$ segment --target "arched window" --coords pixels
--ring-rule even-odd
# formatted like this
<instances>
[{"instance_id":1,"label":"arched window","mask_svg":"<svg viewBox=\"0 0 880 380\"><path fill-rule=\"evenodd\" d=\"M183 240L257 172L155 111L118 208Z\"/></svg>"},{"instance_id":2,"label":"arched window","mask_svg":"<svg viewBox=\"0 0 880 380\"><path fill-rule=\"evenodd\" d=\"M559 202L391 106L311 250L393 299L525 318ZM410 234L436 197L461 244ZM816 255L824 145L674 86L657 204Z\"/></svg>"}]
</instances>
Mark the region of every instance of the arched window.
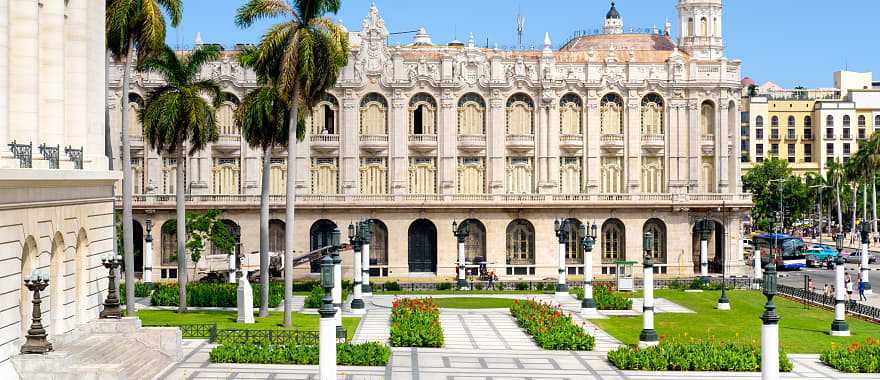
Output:
<instances>
[{"instance_id":1,"label":"arched window","mask_svg":"<svg viewBox=\"0 0 880 380\"><path fill-rule=\"evenodd\" d=\"M388 231L386 225L381 221L377 219L372 219L371 231L370 258L370 265L376 265L383 266L388 265Z\"/></svg>"},{"instance_id":2,"label":"arched window","mask_svg":"<svg viewBox=\"0 0 880 380\"><path fill-rule=\"evenodd\" d=\"M584 254L583 247L580 240L579 230L581 223L578 219L571 218L567 219L568 224L567 235L565 249L565 260L567 265L578 265L584 263Z\"/></svg>"},{"instance_id":3,"label":"arched window","mask_svg":"<svg viewBox=\"0 0 880 380\"><path fill-rule=\"evenodd\" d=\"M285 250L285 239L284 235L285 227L285 222L277 219L273 219L269 221L269 245L268 250L270 254L283 254Z\"/></svg>"},{"instance_id":4,"label":"arched window","mask_svg":"<svg viewBox=\"0 0 880 380\"><path fill-rule=\"evenodd\" d=\"M128 97L129 98L128 111L129 112L128 119L128 125L126 129L130 136L143 136L143 127L138 118L138 110L142 109L144 105L144 101L142 97L135 93L130 93Z\"/></svg>"},{"instance_id":5,"label":"arched window","mask_svg":"<svg viewBox=\"0 0 880 380\"><path fill-rule=\"evenodd\" d=\"M714 135L716 130L715 123L715 106L712 102L708 101L703 101L701 108L701 129L703 135ZM778 125L778 119L773 118L777 121L775 125Z\"/></svg>"},{"instance_id":6,"label":"arched window","mask_svg":"<svg viewBox=\"0 0 880 380\"><path fill-rule=\"evenodd\" d=\"M864 115L860 115L858 118L858 127L861 128L865 128L866 126L866 118Z\"/></svg>"},{"instance_id":7,"label":"arched window","mask_svg":"<svg viewBox=\"0 0 880 380\"><path fill-rule=\"evenodd\" d=\"M409 190L410 194L436 194L437 190L436 182L437 176L436 162L434 157L411 157L409 171Z\"/></svg>"},{"instance_id":8,"label":"arched window","mask_svg":"<svg viewBox=\"0 0 880 380\"><path fill-rule=\"evenodd\" d=\"M426 273L437 272L437 231L435 225L430 220L424 219L418 219L410 225L408 233L408 256L409 272Z\"/></svg>"},{"instance_id":9,"label":"arched window","mask_svg":"<svg viewBox=\"0 0 880 380\"><path fill-rule=\"evenodd\" d=\"M664 222L660 219L652 218L646 222L643 229L643 233L651 232L653 236L653 244L650 248L651 255L655 262L655 264L660 264L662 265L667 263L667 246L666 227Z\"/></svg>"},{"instance_id":10,"label":"arched window","mask_svg":"<svg viewBox=\"0 0 880 380\"><path fill-rule=\"evenodd\" d=\"M608 134L623 134L623 99L617 94L610 93L603 96L600 102L601 132L603 135Z\"/></svg>"},{"instance_id":11,"label":"arched window","mask_svg":"<svg viewBox=\"0 0 880 380\"><path fill-rule=\"evenodd\" d=\"M880 128L880 115L876 115L874 119L874 128L876 129Z\"/></svg>"},{"instance_id":12,"label":"arched window","mask_svg":"<svg viewBox=\"0 0 880 380\"><path fill-rule=\"evenodd\" d=\"M239 225L235 222L231 220L226 219L222 219L221 222L226 228L233 237L236 244L240 241L241 231ZM237 252L238 247L234 246L231 251L227 251L221 250L212 244L211 247L211 255L229 255Z\"/></svg>"},{"instance_id":13,"label":"arched window","mask_svg":"<svg viewBox=\"0 0 880 380\"><path fill-rule=\"evenodd\" d=\"M360 169L360 194L367 195L373 195L388 194L387 158L383 157L362 157Z\"/></svg>"},{"instance_id":14,"label":"arched window","mask_svg":"<svg viewBox=\"0 0 880 380\"><path fill-rule=\"evenodd\" d=\"M311 134L316 135L334 135L338 134L337 115L339 109L338 100L332 95L325 92L322 96L322 100L313 108L311 118Z\"/></svg>"},{"instance_id":15,"label":"arched window","mask_svg":"<svg viewBox=\"0 0 880 380\"><path fill-rule=\"evenodd\" d=\"M618 194L624 192L623 179L624 172L623 169L623 161L622 157L601 157L601 192L604 193Z\"/></svg>"},{"instance_id":16,"label":"arched window","mask_svg":"<svg viewBox=\"0 0 880 380\"><path fill-rule=\"evenodd\" d=\"M771 127L775 128L779 126L779 119L777 116L773 116L771 119Z\"/></svg>"},{"instance_id":17,"label":"arched window","mask_svg":"<svg viewBox=\"0 0 880 380\"><path fill-rule=\"evenodd\" d=\"M662 97L655 93L652 93L645 96L642 100L641 104L642 130L642 134L649 135L660 135L664 134L664 103Z\"/></svg>"},{"instance_id":18,"label":"arched window","mask_svg":"<svg viewBox=\"0 0 880 380\"><path fill-rule=\"evenodd\" d=\"M834 125L834 118L832 115L828 115L826 118L826 126L829 127L833 127Z\"/></svg>"},{"instance_id":19,"label":"arched window","mask_svg":"<svg viewBox=\"0 0 880 380\"><path fill-rule=\"evenodd\" d=\"M602 264L614 264L616 261L625 259L625 228L622 222L617 219L609 219L603 224L602 229L601 241L602 249Z\"/></svg>"},{"instance_id":20,"label":"arched window","mask_svg":"<svg viewBox=\"0 0 880 380\"><path fill-rule=\"evenodd\" d=\"M507 258L507 265L535 265L535 246L534 226L529 221L522 219L518 219L511 222L506 229L507 250L506 254Z\"/></svg>"},{"instance_id":21,"label":"arched window","mask_svg":"<svg viewBox=\"0 0 880 380\"><path fill-rule=\"evenodd\" d=\"M843 127L850 127L851 125L851 119L849 115L844 115L843 118Z\"/></svg>"},{"instance_id":22,"label":"arched window","mask_svg":"<svg viewBox=\"0 0 880 380\"><path fill-rule=\"evenodd\" d=\"M460 98L458 104L458 135L485 135L485 111L486 107L484 99L479 95L475 93L467 93Z\"/></svg>"},{"instance_id":23,"label":"arched window","mask_svg":"<svg viewBox=\"0 0 880 380\"><path fill-rule=\"evenodd\" d=\"M161 228L161 266L169 266L176 265L177 255L177 248L176 221L170 220L164 223Z\"/></svg>"},{"instance_id":24,"label":"arched window","mask_svg":"<svg viewBox=\"0 0 880 380\"><path fill-rule=\"evenodd\" d=\"M436 122L437 107L435 99L430 95L426 93L419 93L411 98L409 107L410 117L410 124L409 133L413 135L432 135L436 134L435 126Z\"/></svg>"},{"instance_id":25,"label":"arched window","mask_svg":"<svg viewBox=\"0 0 880 380\"><path fill-rule=\"evenodd\" d=\"M804 126L807 127L811 127L812 125L812 118L809 116L805 116L804 119Z\"/></svg>"},{"instance_id":26,"label":"arched window","mask_svg":"<svg viewBox=\"0 0 880 380\"><path fill-rule=\"evenodd\" d=\"M507 102L507 135L534 135L533 116L534 104L532 100L528 95L522 93L518 93L511 96Z\"/></svg>"},{"instance_id":27,"label":"arched window","mask_svg":"<svg viewBox=\"0 0 880 380\"><path fill-rule=\"evenodd\" d=\"M339 193L339 174L337 157L329 158L313 158L311 169L311 194L317 194L330 195Z\"/></svg>"},{"instance_id":28,"label":"arched window","mask_svg":"<svg viewBox=\"0 0 880 380\"><path fill-rule=\"evenodd\" d=\"M223 93L223 100L216 112L216 121L219 135L231 137L241 137L239 127L234 120L234 113L239 103L238 99L235 95L228 93Z\"/></svg>"},{"instance_id":29,"label":"arched window","mask_svg":"<svg viewBox=\"0 0 880 380\"><path fill-rule=\"evenodd\" d=\"M313 223L310 229L310 252L326 247L331 245L332 232L337 228L337 225L331 221L324 218ZM311 273L320 273L320 260L313 260L310 265Z\"/></svg>"},{"instance_id":30,"label":"arched window","mask_svg":"<svg viewBox=\"0 0 880 380\"><path fill-rule=\"evenodd\" d=\"M788 120L788 127L795 127L796 122L795 121L795 117L793 116L789 116L787 122Z\"/></svg>"},{"instance_id":31,"label":"arched window","mask_svg":"<svg viewBox=\"0 0 880 380\"><path fill-rule=\"evenodd\" d=\"M486 235L486 230L484 225L477 219L468 219L462 222L466 227L468 234L464 241L465 256L466 262L474 263L480 259L485 262L486 258L486 249L485 245Z\"/></svg>"},{"instance_id":32,"label":"arched window","mask_svg":"<svg viewBox=\"0 0 880 380\"><path fill-rule=\"evenodd\" d=\"M700 36L708 36L708 21L706 17L702 17L700 20Z\"/></svg>"},{"instance_id":33,"label":"arched window","mask_svg":"<svg viewBox=\"0 0 880 380\"><path fill-rule=\"evenodd\" d=\"M573 93L568 93L560 99L560 133L563 135L582 135L582 111L583 111L581 98Z\"/></svg>"},{"instance_id":34,"label":"arched window","mask_svg":"<svg viewBox=\"0 0 880 380\"><path fill-rule=\"evenodd\" d=\"M762 128L763 126L764 120L762 116L757 116L756 119L756 128Z\"/></svg>"},{"instance_id":35,"label":"arched window","mask_svg":"<svg viewBox=\"0 0 880 380\"><path fill-rule=\"evenodd\" d=\"M360 135L387 135L387 109L388 107L386 99L381 95L377 93L368 93L361 101L360 107L361 117Z\"/></svg>"},{"instance_id":36,"label":"arched window","mask_svg":"<svg viewBox=\"0 0 880 380\"><path fill-rule=\"evenodd\" d=\"M533 192L533 172L532 157L507 157L507 193L512 194L524 194Z\"/></svg>"},{"instance_id":37,"label":"arched window","mask_svg":"<svg viewBox=\"0 0 880 380\"><path fill-rule=\"evenodd\" d=\"M714 193L716 190L715 182L716 182L714 157L710 156L703 156L701 162L701 170L700 175L703 186L703 190L708 193Z\"/></svg>"},{"instance_id":38,"label":"arched window","mask_svg":"<svg viewBox=\"0 0 880 380\"><path fill-rule=\"evenodd\" d=\"M689 18L687 22L687 28L686 37L693 37L695 34L695 27L694 20L693 18Z\"/></svg>"},{"instance_id":39,"label":"arched window","mask_svg":"<svg viewBox=\"0 0 880 380\"><path fill-rule=\"evenodd\" d=\"M241 184L240 179L241 167L239 158L233 157L231 158L214 158L213 175L213 193L221 195L236 195L240 193Z\"/></svg>"},{"instance_id":40,"label":"arched window","mask_svg":"<svg viewBox=\"0 0 880 380\"><path fill-rule=\"evenodd\" d=\"M713 29L713 36L720 37L719 27L719 23L717 18L713 18Z\"/></svg>"}]
</instances>

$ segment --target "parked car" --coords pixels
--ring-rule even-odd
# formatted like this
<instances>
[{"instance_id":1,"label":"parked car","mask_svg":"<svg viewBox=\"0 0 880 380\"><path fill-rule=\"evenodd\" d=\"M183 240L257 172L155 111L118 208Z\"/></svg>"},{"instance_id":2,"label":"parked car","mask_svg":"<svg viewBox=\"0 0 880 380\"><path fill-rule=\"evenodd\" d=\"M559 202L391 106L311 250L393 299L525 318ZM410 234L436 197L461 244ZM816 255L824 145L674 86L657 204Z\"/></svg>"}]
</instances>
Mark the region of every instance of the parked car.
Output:
<instances>
[{"instance_id":1,"label":"parked car","mask_svg":"<svg viewBox=\"0 0 880 380\"><path fill-rule=\"evenodd\" d=\"M838 256L838 252L834 249L828 246L824 245L814 245L805 251L805 255L812 255L816 257L818 263L824 262L828 258L834 259Z\"/></svg>"},{"instance_id":2,"label":"parked car","mask_svg":"<svg viewBox=\"0 0 880 380\"><path fill-rule=\"evenodd\" d=\"M860 264L862 261L862 255L861 251L855 251L845 256L847 263L852 264ZM868 260L868 264L876 264L878 261L878 257L869 253Z\"/></svg>"}]
</instances>

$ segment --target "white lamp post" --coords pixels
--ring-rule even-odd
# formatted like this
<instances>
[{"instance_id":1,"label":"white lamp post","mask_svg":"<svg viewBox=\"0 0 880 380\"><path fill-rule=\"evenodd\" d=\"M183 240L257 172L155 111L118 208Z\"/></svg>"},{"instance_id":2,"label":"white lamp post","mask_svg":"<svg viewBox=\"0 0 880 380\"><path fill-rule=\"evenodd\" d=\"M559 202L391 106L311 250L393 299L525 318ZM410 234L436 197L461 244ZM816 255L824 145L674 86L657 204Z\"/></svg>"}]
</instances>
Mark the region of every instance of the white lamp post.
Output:
<instances>
[{"instance_id":1,"label":"white lamp post","mask_svg":"<svg viewBox=\"0 0 880 380\"><path fill-rule=\"evenodd\" d=\"M762 321L761 340L761 364L762 380L779 380L779 335L778 324L780 317L776 314L775 307L772 300L776 293L776 284L777 280L774 260L771 256L765 268L763 286L763 292L767 299L765 306L765 310L761 317Z\"/></svg>"},{"instance_id":2,"label":"white lamp post","mask_svg":"<svg viewBox=\"0 0 880 380\"><path fill-rule=\"evenodd\" d=\"M356 228L353 224L349 224L349 240L354 252L353 256L353 265L354 285L353 298L351 304L351 310L354 315L365 315L365 306L362 297L362 291L361 287L362 275L361 267L362 263L361 253L362 247L362 240L360 232L365 225L359 221Z\"/></svg>"},{"instance_id":3,"label":"white lamp post","mask_svg":"<svg viewBox=\"0 0 880 380\"><path fill-rule=\"evenodd\" d=\"M591 226L588 228L582 223L579 228L579 234L582 238L582 245L584 253L584 296L581 305L581 311L583 316L593 316L597 315L597 310L593 298L592 250L597 236L597 226L591 223Z\"/></svg>"},{"instance_id":4,"label":"white lamp post","mask_svg":"<svg viewBox=\"0 0 880 380\"><path fill-rule=\"evenodd\" d=\"M861 281L864 287L864 293L867 295L873 294L869 280L869 272L870 274L869 261L870 253L868 247L870 235L870 224L862 220L860 233L861 241L861 262L860 267Z\"/></svg>"},{"instance_id":5,"label":"white lamp post","mask_svg":"<svg viewBox=\"0 0 880 380\"><path fill-rule=\"evenodd\" d=\"M708 276L708 240L710 239L713 228L713 222L707 218L700 221L698 225L698 231L700 235L700 276L704 278Z\"/></svg>"},{"instance_id":6,"label":"white lamp post","mask_svg":"<svg viewBox=\"0 0 880 380\"><path fill-rule=\"evenodd\" d=\"M335 286L334 273L334 265L333 260L329 255L325 255L321 262L321 284L324 290L324 295L322 305L319 311L320 316L319 333L319 374L320 380L337 380L336 365L336 328L335 315L337 311L333 304L332 290Z\"/></svg>"},{"instance_id":7,"label":"white lamp post","mask_svg":"<svg viewBox=\"0 0 880 380\"><path fill-rule=\"evenodd\" d=\"M639 346L643 348L659 345L659 340L656 332L654 329L654 308L653 285L653 259L651 255L651 248L653 245L653 234L649 231L644 234L643 242L645 253L643 266L644 268L644 283L643 290L644 294L643 311L643 329L640 334L639 341Z\"/></svg>"},{"instance_id":8,"label":"white lamp post","mask_svg":"<svg viewBox=\"0 0 880 380\"><path fill-rule=\"evenodd\" d=\"M454 236L456 237L458 253L458 263L457 286L459 290L469 290L469 286L466 277L466 272L465 241L468 235L467 227L467 221L463 221L461 225L458 225L454 220L452 226Z\"/></svg>"},{"instance_id":9,"label":"white lamp post","mask_svg":"<svg viewBox=\"0 0 880 380\"><path fill-rule=\"evenodd\" d=\"M846 260L841 254L843 246L844 234L838 233L836 240L836 244L838 255L835 259L835 318L832 324L830 334L833 336L850 336L850 332L845 317L845 272L845 268Z\"/></svg>"},{"instance_id":10,"label":"white lamp post","mask_svg":"<svg viewBox=\"0 0 880 380\"><path fill-rule=\"evenodd\" d=\"M566 245L568 238L568 229L570 225L569 221L566 219L558 219L554 221L554 229L558 239L558 279L555 294L557 298L567 296L568 294L568 288L566 282L566 263L565 261Z\"/></svg>"},{"instance_id":11,"label":"white lamp post","mask_svg":"<svg viewBox=\"0 0 880 380\"><path fill-rule=\"evenodd\" d=\"M153 244L152 229L153 225L151 219L146 219L145 224L145 240L143 256L143 281L148 287L152 287L152 272L153 250Z\"/></svg>"},{"instance_id":12,"label":"white lamp post","mask_svg":"<svg viewBox=\"0 0 880 380\"><path fill-rule=\"evenodd\" d=\"M367 297L372 296L372 290L369 279L370 277L370 250L372 235L372 230L373 220L368 219L364 222L366 226L362 231L362 246L361 250L362 260L362 283L361 288L363 297Z\"/></svg>"}]
</instances>

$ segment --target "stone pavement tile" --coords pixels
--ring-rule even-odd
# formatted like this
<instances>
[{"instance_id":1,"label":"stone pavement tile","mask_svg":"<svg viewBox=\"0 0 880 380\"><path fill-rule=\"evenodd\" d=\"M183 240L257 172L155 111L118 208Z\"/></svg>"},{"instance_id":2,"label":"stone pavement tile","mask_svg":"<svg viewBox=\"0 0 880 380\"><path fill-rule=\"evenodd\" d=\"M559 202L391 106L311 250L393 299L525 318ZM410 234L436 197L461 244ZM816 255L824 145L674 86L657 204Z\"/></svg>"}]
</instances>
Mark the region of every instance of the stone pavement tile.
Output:
<instances>
[{"instance_id":1,"label":"stone pavement tile","mask_svg":"<svg viewBox=\"0 0 880 380\"><path fill-rule=\"evenodd\" d=\"M694 313L694 311L663 298L655 298L655 313ZM641 313L643 308L644 300L643 298L633 298L632 310Z\"/></svg>"}]
</instances>

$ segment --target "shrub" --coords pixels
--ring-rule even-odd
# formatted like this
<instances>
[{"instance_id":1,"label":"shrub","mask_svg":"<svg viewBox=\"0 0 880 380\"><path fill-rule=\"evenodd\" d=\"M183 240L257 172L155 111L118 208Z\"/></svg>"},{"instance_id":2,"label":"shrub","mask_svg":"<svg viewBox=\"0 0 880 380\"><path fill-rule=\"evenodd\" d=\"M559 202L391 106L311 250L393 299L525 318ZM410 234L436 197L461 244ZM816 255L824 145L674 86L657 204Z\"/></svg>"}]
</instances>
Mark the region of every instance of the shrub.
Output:
<instances>
[{"instance_id":1,"label":"shrub","mask_svg":"<svg viewBox=\"0 0 880 380\"><path fill-rule=\"evenodd\" d=\"M850 373L880 373L880 340L874 338L868 337L863 344L855 343L847 347L838 347L835 345L830 349L821 353L820 360L825 364L840 371Z\"/></svg>"},{"instance_id":2,"label":"shrub","mask_svg":"<svg viewBox=\"0 0 880 380\"><path fill-rule=\"evenodd\" d=\"M424 299L399 299L394 301L391 316L390 336L389 341L393 347L442 347L444 341L442 328L439 321L439 307L431 298Z\"/></svg>"},{"instance_id":3,"label":"shrub","mask_svg":"<svg viewBox=\"0 0 880 380\"><path fill-rule=\"evenodd\" d=\"M436 285L436 290L441 291L447 291L452 289L453 288L452 283L444 282Z\"/></svg>"},{"instance_id":4,"label":"shrub","mask_svg":"<svg viewBox=\"0 0 880 380\"><path fill-rule=\"evenodd\" d=\"M516 319L519 325L527 331L541 348L552 350L585 351L593 350L595 343L595 339L584 331L583 326L574 323L571 316L565 314L560 307L556 307L549 304L541 303L531 300L522 301L516 300L510 308L510 312Z\"/></svg>"},{"instance_id":5,"label":"shrub","mask_svg":"<svg viewBox=\"0 0 880 380\"><path fill-rule=\"evenodd\" d=\"M228 283L187 283L187 305L194 307L237 307L237 285ZM151 296L151 305L156 306L179 306L179 291L177 283L167 284L157 284ZM269 307L276 307L280 305L283 299L283 284L272 282L269 288ZM260 284L252 285L254 307L259 307L260 299Z\"/></svg>"},{"instance_id":6,"label":"shrub","mask_svg":"<svg viewBox=\"0 0 880 380\"><path fill-rule=\"evenodd\" d=\"M319 364L319 347L311 345L284 345L262 344L222 344L212 349L209 355L211 362L218 363L275 364L314 365ZM355 344L345 343L337 344L337 364L355 366L387 366L392 351L386 346L375 342L361 344Z\"/></svg>"},{"instance_id":7,"label":"shrub","mask_svg":"<svg viewBox=\"0 0 880 380\"><path fill-rule=\"evenodd\" d=\"M529 284L526 282L517 282L515 285L515 289L518 291L525 291L530 289Z\"/></svg>"},{"instance_id":8,"label":"shrub","mask_svg":"<svg viewBox=\"0 0 880 380\"><path fill-rule=\"evenodd\" d=\"M606 286L593 286L593 298L598 310L628 310L632 308L632 300L617 292L613 292ZM583 300L584 296L584 289L579 287L570 289L570 293L576 296L577 300Z\"/></svg>"},{"instance_id":9,"label":"shrub","mask_svg":"<svg viewBox=\"0 0 880 380\"><path fill-rule=\"evenodd\" d=\"M305 300L304 308L315 309L320 308L323 302L324 292L323 288L319 286L314 286L311 291Z\"/></svg>"},{"instance_id":10,"label":"shrub","mask_svg":"<svg viewBox=\"0 0 880 380\"><path fill-rule=\"evenodd\" d=\"M474 289L478 291L482 291L484 288L483 284L481 283L478 283L474 284Z\"/></svg>"},{"instance_id":11,"label":"shrub","mask_svg":"<svg viewBox=\"0 0 880 380\"><path fill-rule=\"evenodd\" d=\"M737 372L754 372L760 370L761 356L760 348L754 345L747 345L731 343L720 343L708 341L696 341L689 343L683 343L667 340L656 346L645 349L641 349L627 346L619 348L608 353L608 360L622 370L671 371L714 371ZM780 372L788 372L792 371L792 364L785 353L780 352Z\"/></svg>"},{"instance_id":12,"label":"shrub","mask_svg":"<svg viewBox=\"0 0 880 380\"><path fill-rule=\"evenodd\" d=\"M534 284L534 289L539 292L543 291L545 288L545 284L541 282L538 282Z\"/></svg>"},{"instance_id":13,"label":"shrub","mask_svg":"<svg viewBox=\"0 0 880 380\"><path fill-rule=\"evenodd\" d=\"M398 282L394 281L390 281L392 282L388 282L384 283L384 290L387 291L401 291L401 287Z\"/></svg>"},{"instance_id":14,"label":"shrub","mask_svg":"<svg viewBox=\"0 0 880 380\"><path fill-rule=\"evenodd\" d=\"M308 292L316 286L320 286L320 282L317 280L305 280L307 281L294 282L292 287L292 291L297 292Z\"/></svg>"}]
</instances>

